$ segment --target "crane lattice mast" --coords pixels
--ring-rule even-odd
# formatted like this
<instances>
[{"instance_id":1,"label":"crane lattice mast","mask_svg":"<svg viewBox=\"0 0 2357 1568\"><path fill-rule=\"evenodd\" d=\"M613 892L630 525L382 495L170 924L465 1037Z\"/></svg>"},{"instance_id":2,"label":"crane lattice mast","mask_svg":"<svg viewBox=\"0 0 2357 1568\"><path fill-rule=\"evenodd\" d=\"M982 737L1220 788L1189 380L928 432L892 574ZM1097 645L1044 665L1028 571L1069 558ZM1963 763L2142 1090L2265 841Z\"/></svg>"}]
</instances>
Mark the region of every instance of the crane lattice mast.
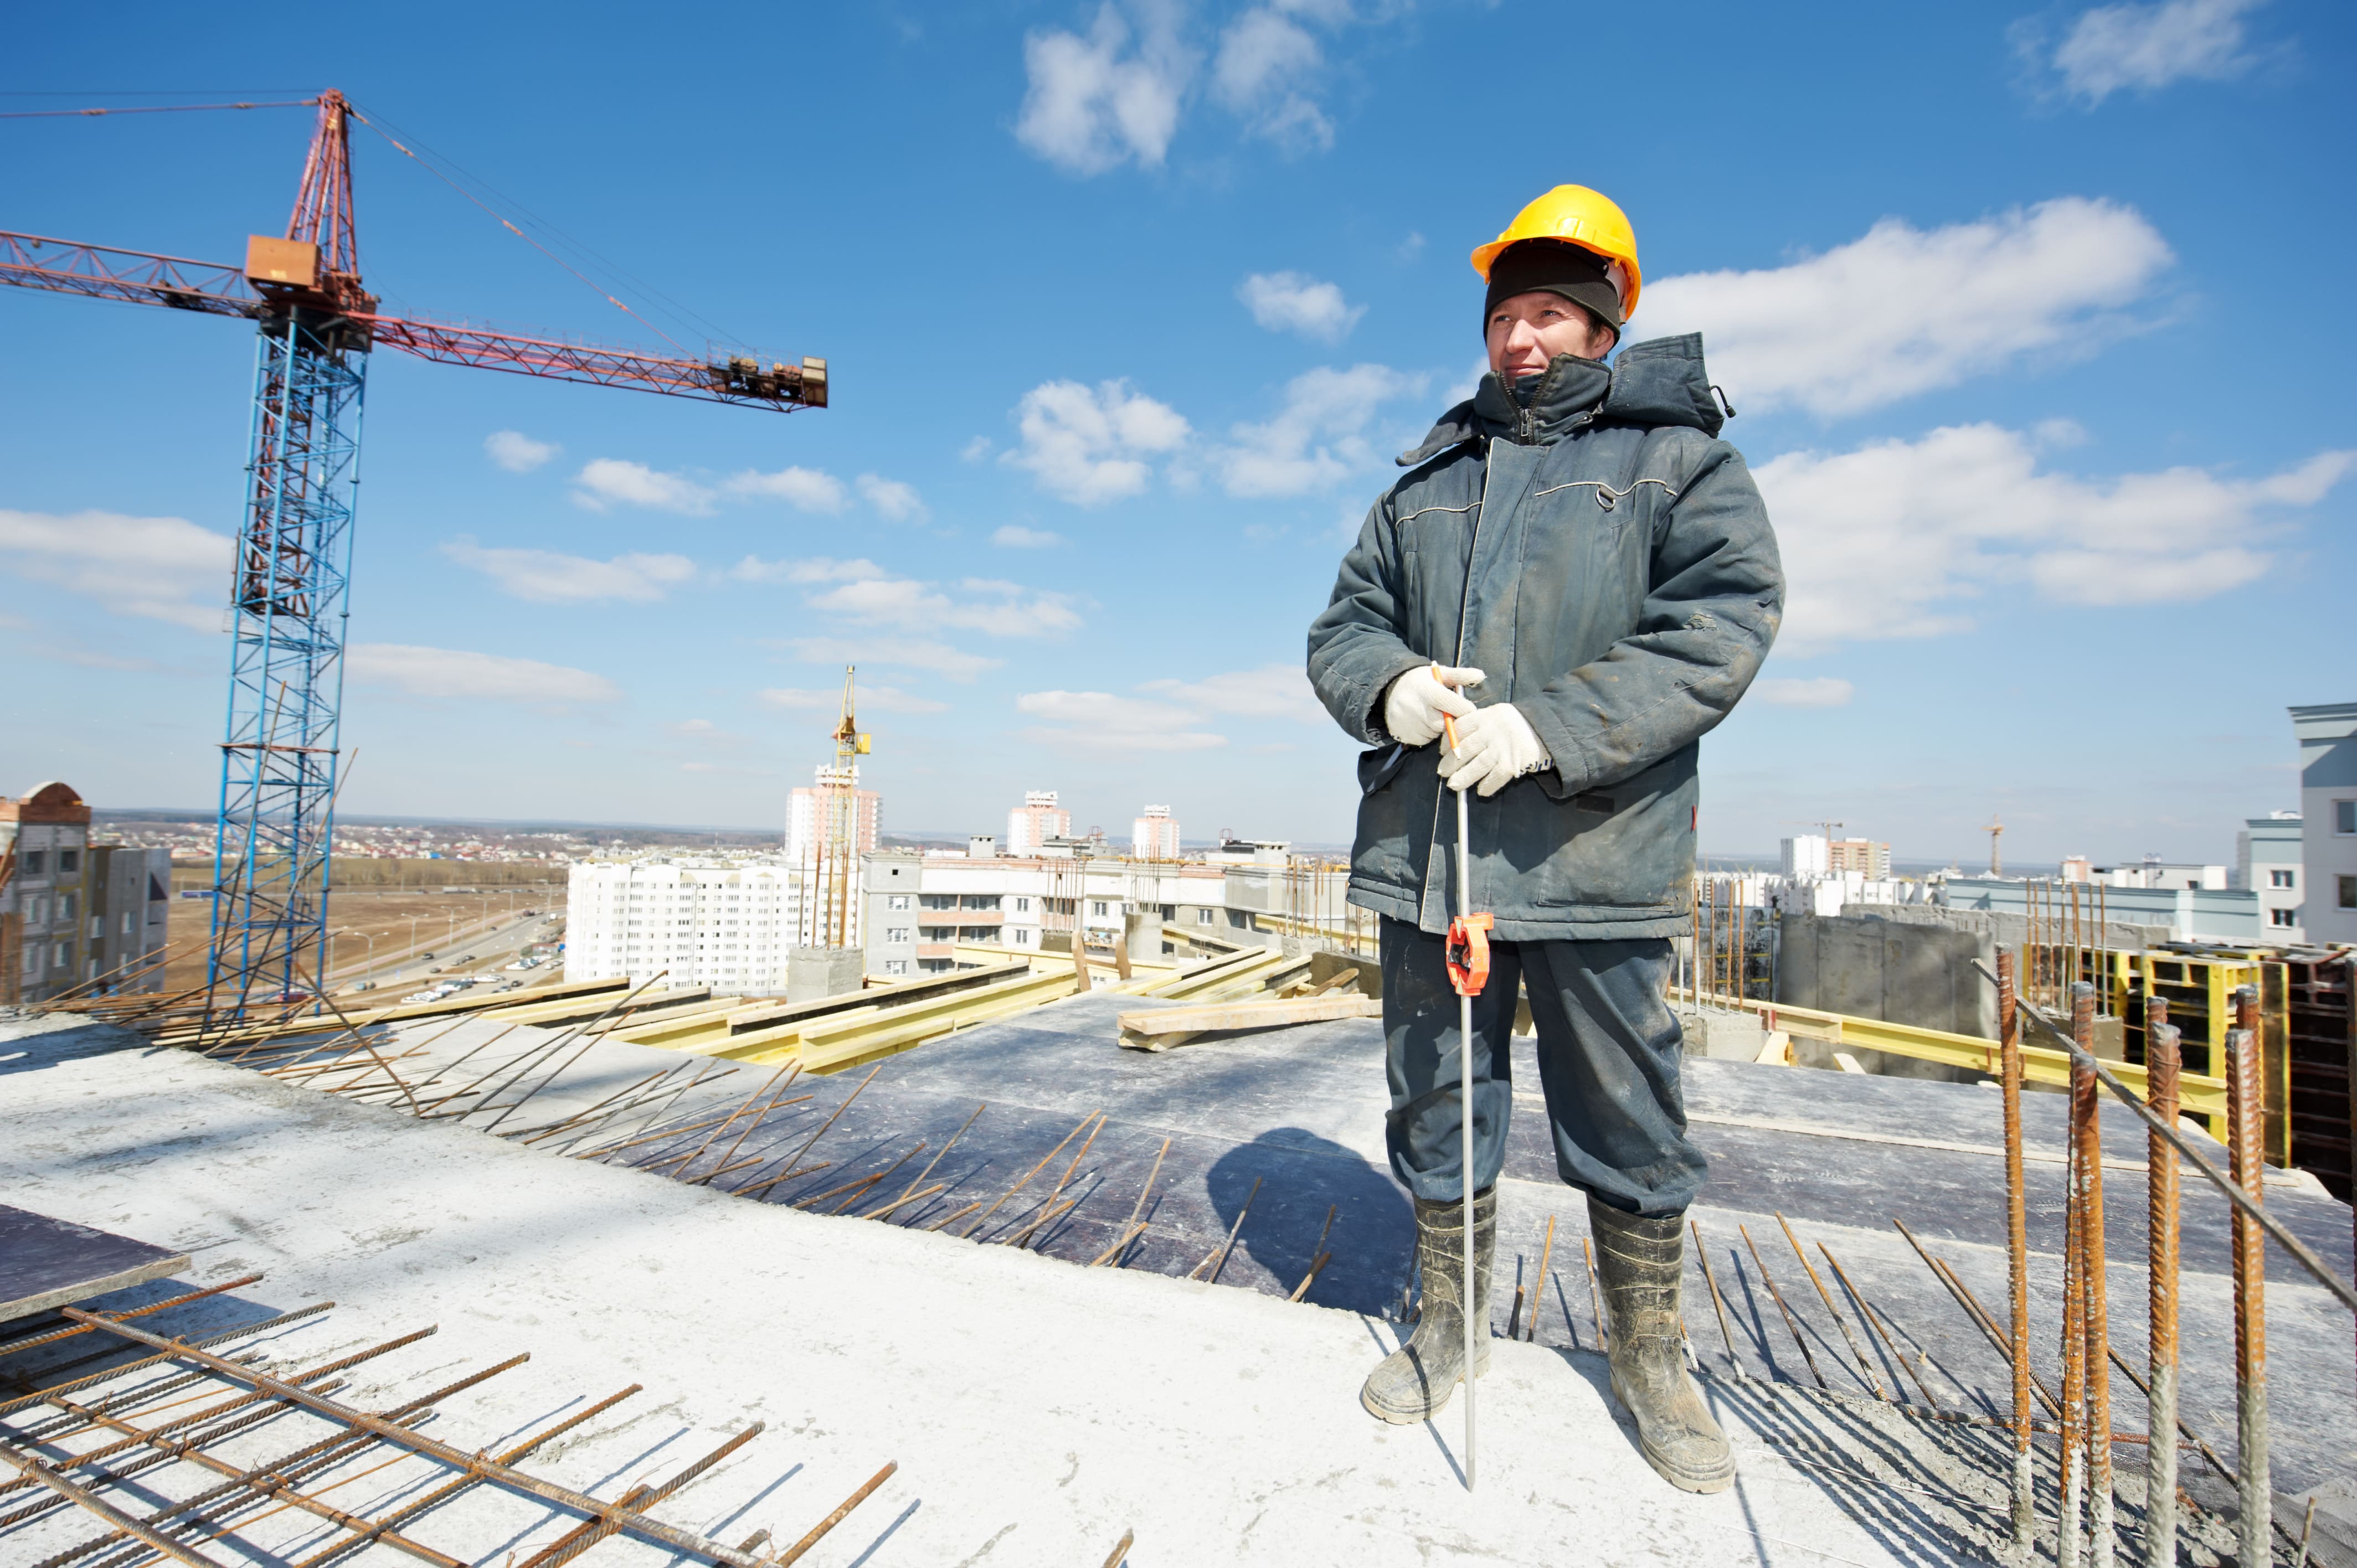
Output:
<instances>
[{"instance_id":1,"label":"crane lattice mast","mask_svg":"<svg viewBox=\"0 0 2357 1568\"><path fill-rule=\"evenodd\" d=\"M0 231L0 284L245 318L258 325L254 392L243 506L236 532L230 607L231 678L221 765L208 979L216 1015L238 1016L253 1004L326 990L325 950L340 746L340 705L366 364L378 345L443 362L784 411L828 404L825 360L767 364L744 356L698 360L597 344L508 333L463 323L382 316L362 285L357 250L347 98L330 90L314 101L319 113L285 237L251 236L243 268Z\"/></svg>"}]
</instances>

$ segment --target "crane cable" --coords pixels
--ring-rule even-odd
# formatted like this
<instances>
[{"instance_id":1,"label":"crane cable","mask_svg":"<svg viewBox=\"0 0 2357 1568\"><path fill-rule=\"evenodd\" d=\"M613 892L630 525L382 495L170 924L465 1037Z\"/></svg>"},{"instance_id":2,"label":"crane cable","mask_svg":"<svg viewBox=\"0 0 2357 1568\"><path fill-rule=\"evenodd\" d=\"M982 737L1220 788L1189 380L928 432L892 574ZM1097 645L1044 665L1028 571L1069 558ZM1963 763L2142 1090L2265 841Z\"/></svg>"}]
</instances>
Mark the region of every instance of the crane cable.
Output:
<instances>
[{"instance_id":1,"label":"crane cable","mask_svg":"<svg viewBox=\"0 0 2357 1568\"><path fill-rule=\"evenodd\" d=\"M418 159L440 164L500 201L511 210L522 213L526 225L547 235L571 252L577 252L620 278L678 319L692 322L705 329L715 341L741 343L745 340L704 316L540 216L515 199L500 191L444 155L424 147L423 143L383 118L380 135L387 130L407 137Z\"/></svg>"},{"instance_id":2,"label":"crane cable","mask_svg":"<svg viewBox=\"0 0 2357 1568\"><path fill-rule=\"evenodd\" d=\"M541 252L619 309L633 317L683 355L691 355L691 350L570 263L542 243L381 126L377 125L357 108L347 106L352 117L384 139L391 146L414 161L498 221L504 228Z\"/></svg>"},{"instance_id":3,"label":"crane cable","mask_svg":"<svg viewBox=\"0 0 2357 1568\"><path fill-rule=\"evenodd\" d=\"M317 97L285 102L246 102L202 104L111 107L30 111L0 112L0 118L9 119L42 117L92 117L114 114L263 109L317 106L319 101Z\"/></svg>"}]
</instances>

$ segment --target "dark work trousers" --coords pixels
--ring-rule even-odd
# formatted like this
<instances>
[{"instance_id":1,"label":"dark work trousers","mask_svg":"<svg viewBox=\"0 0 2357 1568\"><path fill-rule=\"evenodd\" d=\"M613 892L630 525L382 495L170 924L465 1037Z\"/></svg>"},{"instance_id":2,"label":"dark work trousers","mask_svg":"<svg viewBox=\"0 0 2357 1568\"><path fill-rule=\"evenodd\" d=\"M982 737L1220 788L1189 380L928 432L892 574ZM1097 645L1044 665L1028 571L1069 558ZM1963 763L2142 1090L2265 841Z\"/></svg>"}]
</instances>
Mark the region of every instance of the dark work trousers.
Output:
<instances>
[{"instance_id":1,"label":"dark work trousers","mask_svg":"<svg viewBox=\"0 0 2357 1568\"><path fill-rule=\"evenodd\" d=\"M1502 1168L1512 1097L1509 1046L1520 982L1528 991L1535 1029L1536 1054L1559 1176L1614 1208L1652 1219L1684 1211L1704 1183L1707 1160L1686 1137L1681 1083L1682 1029L1663 997L1672 965L1672 944L1663 938L1627 940L1491 942L1491 969L1485 989L1473 1001L1474 1155L1478 1189L1495 1184ZM1381 925L1382 997L1390 1093L1386 1142L1394 1172L1418 1199L1443 1201L1461 1198L1458 996L1447 977L1444 939L1387 917Z\"/></svg>"}]
</instances>

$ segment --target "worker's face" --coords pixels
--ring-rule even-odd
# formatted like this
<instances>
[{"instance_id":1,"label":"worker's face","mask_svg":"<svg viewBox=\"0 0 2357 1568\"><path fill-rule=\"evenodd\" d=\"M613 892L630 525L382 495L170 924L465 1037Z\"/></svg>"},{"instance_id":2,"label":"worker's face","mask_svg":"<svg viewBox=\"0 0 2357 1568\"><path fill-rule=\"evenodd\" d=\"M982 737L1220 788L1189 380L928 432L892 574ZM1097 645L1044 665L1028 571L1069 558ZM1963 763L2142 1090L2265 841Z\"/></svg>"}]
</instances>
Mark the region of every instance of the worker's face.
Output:
<instances>
[{"instance_id":1,"label":"worker's face","mask_svg":"<svg viewBox=\"0 0 2357 1568\"><path fill-rule=\"evenodd\" d=\"M1618 338L1611 328L1594 323L1585 310L1553 292L1541 290L1514 295L1500 303L1488 318L1486 337L1490 368L1508 383L1544 371L1554 356L1568 354L1586 359L1601 359Z\"/></svg>"}]
</instances>

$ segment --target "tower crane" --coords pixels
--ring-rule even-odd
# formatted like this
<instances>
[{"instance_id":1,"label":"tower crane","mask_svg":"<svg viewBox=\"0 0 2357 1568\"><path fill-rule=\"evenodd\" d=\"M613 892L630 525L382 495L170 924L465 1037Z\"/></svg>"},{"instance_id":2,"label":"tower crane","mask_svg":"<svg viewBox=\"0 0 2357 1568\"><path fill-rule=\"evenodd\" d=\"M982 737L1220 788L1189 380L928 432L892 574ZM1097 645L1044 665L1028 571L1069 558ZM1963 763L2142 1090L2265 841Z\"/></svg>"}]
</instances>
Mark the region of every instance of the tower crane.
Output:
<instances>
[{"instance_id":1,"label":"tower crane","mask_svg":"<svg viewBox=\"0 0 2357 1568\"><path fill-rule=\"evenodd\" d=\"M322 987L340 741L340 703L365 371L372 349L387 347L440 362L787 412L828 404L825 360L765 364L743 355L696 360L381 312L362 279L357 247L349 130L358 113L340 91L300 102L318 112L293 209L283 236L251 235L242 267L0 231L0 284L247 319L258 328L245 498L235 538L229 615L231 647L228 713L221 763L207 981L216 1014L235 1016L258 1001L288 1001Z\"/></svg>"}]
</instances>

